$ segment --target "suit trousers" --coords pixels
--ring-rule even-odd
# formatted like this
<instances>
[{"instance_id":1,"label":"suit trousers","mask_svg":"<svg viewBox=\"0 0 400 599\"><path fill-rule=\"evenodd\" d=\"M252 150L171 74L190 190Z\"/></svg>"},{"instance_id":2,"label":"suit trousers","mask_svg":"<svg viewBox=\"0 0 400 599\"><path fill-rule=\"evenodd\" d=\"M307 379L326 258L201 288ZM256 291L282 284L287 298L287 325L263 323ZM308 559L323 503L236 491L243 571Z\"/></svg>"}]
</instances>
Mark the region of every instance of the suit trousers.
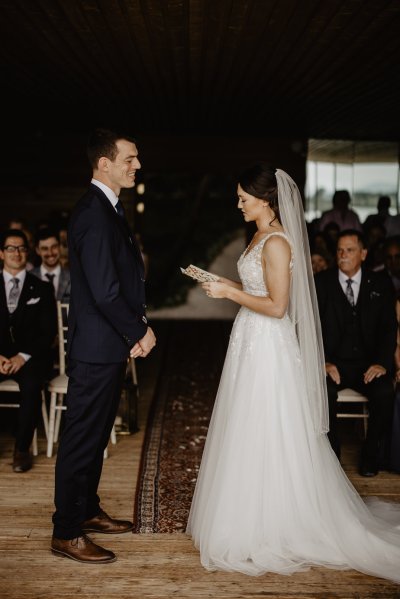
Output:
<instances>
[{"instance_id":1,"label":"suit trousers","mask_svg":"<svg viewBox=\"0 0 400 599\"><path fill-rule=\"evenodd\" d=\"M68 369L69 381L66 402L67 407L65 421L57 456L55 479L55 502L56 510L53 516L54 536L61 539L72 539L82 534L81 526L84 521L97 515L100 510L100 499L97 492L103 465L103 453L107 446L118 408L127 362L108 364L93 364L70 359Z\"/></svg>"},{"instance_id":2,"label":"suit trousers","mask_svg":"<svg viewBox=\"0 0 400 599\"><path fill-rule=\"evenodd\" d=\"M329 406L330 428L328 436L335 453L340 457L340 441L338 433L337 418L338 405L337 401L338 391L345 388L352 388L367 397L369 414L367 434L362 451L362 459L374 467L378 467L379 455L384 438L390 428L392 416L394 393L392 378L387 374L375 379L366 385L363 381L364 374L370 365L361 365L345 364L336 364L342 380L338 386L331 378L327 376L327 385Z\"/></svg>"},{"instance_id":3,"label":"suit trousers","mask_svg":"<svg viewBox=\"0 0 400 599\"><path fill-rule=\"evenodd\" d=\"M32 358L30 358L18 372L10 376L0 375L0 381L9 378L13 378L18 383L20 390L18 401L21 404L18 410L17 423L15 434L15 449L22 452L29 451L33 437L35 428L37 428L40 418L42 397L41 393L45 382L45 373L47 364Z\"/></svg>"}]
</instances>

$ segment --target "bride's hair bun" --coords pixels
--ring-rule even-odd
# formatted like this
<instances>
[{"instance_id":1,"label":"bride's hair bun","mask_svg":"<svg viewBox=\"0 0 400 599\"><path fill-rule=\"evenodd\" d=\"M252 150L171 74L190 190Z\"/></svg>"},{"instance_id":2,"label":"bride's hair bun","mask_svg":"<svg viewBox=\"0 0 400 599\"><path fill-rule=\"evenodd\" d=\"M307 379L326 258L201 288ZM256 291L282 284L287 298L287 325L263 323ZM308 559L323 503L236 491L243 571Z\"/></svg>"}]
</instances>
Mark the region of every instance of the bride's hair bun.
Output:
<instances>
[{"instance_id":1,"label":"bride's hair bun","mask_svg":"<svg viewBox=\"0 0 400 599\"><path fill-rule=\"evenodd\" d=\"M253 196L261 200L266 200L273 211L276 217L280 222L280 218L278 202L278 192L276 174L276 168L265 162L260 162L243 171L238 181L243 190Z\"/></svg>"}]
</instances>

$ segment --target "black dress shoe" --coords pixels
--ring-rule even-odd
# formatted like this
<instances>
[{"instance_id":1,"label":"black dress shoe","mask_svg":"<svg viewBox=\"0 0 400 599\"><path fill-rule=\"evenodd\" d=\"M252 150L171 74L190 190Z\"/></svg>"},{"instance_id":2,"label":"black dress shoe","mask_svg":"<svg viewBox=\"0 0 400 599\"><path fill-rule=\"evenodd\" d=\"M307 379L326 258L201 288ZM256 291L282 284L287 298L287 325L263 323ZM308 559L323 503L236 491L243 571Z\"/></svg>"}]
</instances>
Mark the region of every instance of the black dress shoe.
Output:
<instances>
[{"instance_id":1,"label":"black dress shoe","mask_svg":"<svg viewBox=\"0 0 400 599\"><path fill-rule=\"evenodd\" d=\"M26 472L32 468L32 457L29 451L23 452L16 450L15 449L13 463L12 467L14 472Z\"/></svg>"},{"instance_id":2,"label":"black dress shoe","mask_svg":"<svg viewBox=\"0 0 400 599\"><path fill-rule=\"evenodd\" d=\"M365 477L373 477L377 475L379 471L377 467L374 465L370 464L367 462L362 462L360 466L360 474Z\"/></svg>"}]
</instances>

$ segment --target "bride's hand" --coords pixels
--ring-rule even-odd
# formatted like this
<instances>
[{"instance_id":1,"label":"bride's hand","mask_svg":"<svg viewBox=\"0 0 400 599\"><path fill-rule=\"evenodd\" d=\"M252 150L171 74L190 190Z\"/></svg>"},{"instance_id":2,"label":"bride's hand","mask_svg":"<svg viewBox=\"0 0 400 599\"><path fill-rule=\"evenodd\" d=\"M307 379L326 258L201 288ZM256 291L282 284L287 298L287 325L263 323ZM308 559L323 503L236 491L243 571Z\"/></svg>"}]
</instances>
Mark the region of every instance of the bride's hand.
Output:
<instances>
[{"instance_id":1,"label":"bride's hand","mask_svg":"<svg viewBox=\"0 0 400 599\"><path fill-rule=\"evenodd\" d=\"M212 298L226 298L227 294L226 293L229 286L222 282L207 282L202 284L202 286L208 296Z\"/></svg>"}]
</instances>

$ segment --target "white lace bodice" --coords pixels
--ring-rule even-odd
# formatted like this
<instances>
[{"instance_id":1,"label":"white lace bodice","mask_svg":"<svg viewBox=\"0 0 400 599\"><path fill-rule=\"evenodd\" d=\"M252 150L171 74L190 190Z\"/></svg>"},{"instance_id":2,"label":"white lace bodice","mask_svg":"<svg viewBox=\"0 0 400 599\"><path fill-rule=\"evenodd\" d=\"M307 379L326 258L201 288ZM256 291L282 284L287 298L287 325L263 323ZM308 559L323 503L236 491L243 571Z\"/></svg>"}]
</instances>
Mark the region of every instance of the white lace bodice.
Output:
<instances>
[{"instance_id":1,"label":"white lace bodice","mask_svg":"<svg viewBox=\"0 0 400 599\"><path fill-rule=\"evenodd\" d=\"M241 255L237 263L239 275L243 286L243 291L255 296L267 296L269 292L266 287L264 279L261 258L263 246L266 240L273 235L277 235L283 237L291 244L285 233L281 232L274 232L265 235L262 239L249 250L248 247ZM292 270L293 264L293 251L289 269Z\"/></svg>"}]
</instances>

